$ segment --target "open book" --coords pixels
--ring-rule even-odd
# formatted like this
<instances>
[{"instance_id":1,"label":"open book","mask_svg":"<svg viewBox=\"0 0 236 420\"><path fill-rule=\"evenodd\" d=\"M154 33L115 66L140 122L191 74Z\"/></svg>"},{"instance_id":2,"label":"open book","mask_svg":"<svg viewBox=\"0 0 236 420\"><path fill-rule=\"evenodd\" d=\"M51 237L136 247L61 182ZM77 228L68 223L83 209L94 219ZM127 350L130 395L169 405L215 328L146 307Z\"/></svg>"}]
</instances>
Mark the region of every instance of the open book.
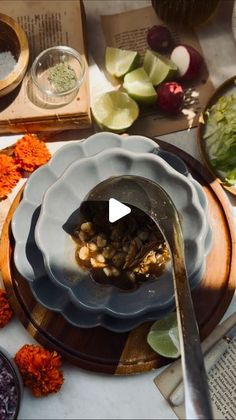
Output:
<instances>
[{"instance_id":1,"label":"open book","mask_svg":"<svg viewBox=\"0 0 236 420\"><path fill-rule=\"evenodd\" d=\"M36 56L42 51L47 48L58 45L66 45L71 47L78 51L83 57L86 63L84 32L83 3L78 0L72 1L52 0L42 1L32 0L28 1L20 0L1 0L1 12L10 16L16 20L26 32L28 38L30 50L30 57L29 70L32 63ZM87 128L91 125L90 115L88 73L88 68L87 68L84 82L77 96L72 102L61 107L45 107L38 104L31 88L30 70L26 75L20 87L10 94L2 98L0 102L0 133L13 133L29 131L51 131L78 128Z\"/></svg>"},{"instance_id":2,"label":"open book","mask_svg":"<svg viewBox=\"0 0 236 420\"><path fill-rule=\"evenodd\" d=\"M235 373L236 359L236 336L234 337L236 330L236 313L234 313L216 327L214 331L209 336L202 344L203 354L209 354L209 348L211 353L211 368L208 373L208 381L214 416L215 419L236 419L236 377ZM164 370L161 374L156 377L154 382L160 391L170 404L176 415L181 419L185 418L184 403L174 405L170 402L173 401L173 396L177 389L178 385L182 379L182 374L181 361L177 360ZM223 341L226 342L225 348L222 344ZM207 355L204 357L206 365ZM220 346L223 351L219 352ZM227 333L231 330L231 334Z\"/></svg>"}]
</instances>

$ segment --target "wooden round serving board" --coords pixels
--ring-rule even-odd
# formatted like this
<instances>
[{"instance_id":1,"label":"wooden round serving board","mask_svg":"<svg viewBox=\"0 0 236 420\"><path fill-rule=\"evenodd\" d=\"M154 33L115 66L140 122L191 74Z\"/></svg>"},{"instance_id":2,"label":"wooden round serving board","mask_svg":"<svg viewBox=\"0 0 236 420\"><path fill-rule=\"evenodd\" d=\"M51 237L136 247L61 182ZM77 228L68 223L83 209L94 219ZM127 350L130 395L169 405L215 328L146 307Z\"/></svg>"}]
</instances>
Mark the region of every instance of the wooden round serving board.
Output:
<instances>
[{"instance_id":1,"label":"wooden round serving board","mask_svg":"<svg viewBox=\"0 0 236 420\"><path fill-rule=\"evenodd\" d=\"M105 373L118 374L126 374L139 373L159 367L169 362L152 351L146 342L146 337L150 327L151 323L146 323L128 333L114 333L99 327L91 329L83 329L72 326L61 316L46 309L35 301L26 282L15 270L12 260L12 252L14 245L10 230L10 224L13 213L18 204L21 197L20 192L12 205L4 225L0 246L0 262L4 284L9 295L12 306L16 314L27 330L40 344L60 352L64 358L82 368ZM173 146L157 140L159 144L165 149L177 154L186 162L192 175L201 183L208 198L210 214L210 220L213 232L213 246L206 263L206 269L201 287L192 293L202 340L206 337L220 321L230 302L235 290L236 270L236 252L234 231L228 199L219 184L213 178L209 171L198 162L184 152Z\"/></svg>"}]
</instances>

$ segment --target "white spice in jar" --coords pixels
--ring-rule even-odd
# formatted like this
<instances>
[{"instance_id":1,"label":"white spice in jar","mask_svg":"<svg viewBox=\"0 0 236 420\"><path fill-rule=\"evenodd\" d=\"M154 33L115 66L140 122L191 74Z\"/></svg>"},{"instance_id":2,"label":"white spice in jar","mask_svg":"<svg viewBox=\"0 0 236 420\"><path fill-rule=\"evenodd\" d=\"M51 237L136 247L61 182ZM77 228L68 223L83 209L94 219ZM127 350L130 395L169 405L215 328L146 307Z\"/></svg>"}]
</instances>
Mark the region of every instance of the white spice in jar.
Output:
<instances>
[{"instance_id":1,"label":"white spice in jar","mask_svg":"<svg viewBox=\"0 0 236 420\"><path fill-rule=\"evenodd\" d=\"M3 51L5 52L0 52L0 80L4 80L13 70L16 64L17 63L15 58L11 52L12 51Z\"/></svg>"}]
</instances>

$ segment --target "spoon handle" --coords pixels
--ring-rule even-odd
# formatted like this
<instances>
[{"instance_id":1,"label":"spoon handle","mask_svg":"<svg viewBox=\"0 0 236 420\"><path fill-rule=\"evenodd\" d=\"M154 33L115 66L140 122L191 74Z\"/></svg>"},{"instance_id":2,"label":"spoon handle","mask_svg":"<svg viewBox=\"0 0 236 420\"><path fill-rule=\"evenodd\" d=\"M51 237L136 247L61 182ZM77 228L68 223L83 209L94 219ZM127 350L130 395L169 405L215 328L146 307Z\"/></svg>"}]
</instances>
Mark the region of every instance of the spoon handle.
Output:
<instances>
[{"instance_id":1,"label":"spoon handle","mask_svg":"<svg viewBox=\"0 0 236 420\"><path fill-rule=\"evenodd\" d=\"M175 223L172 247L172 262L174 282L176 306L180 342L181 356L185 397L185 410L187 419L213 419L212 409L211 405L206 372L200 343L198 327L195 316L184 260L184 253L182 232L179 223Z\"/></svg>"}]
</instances>

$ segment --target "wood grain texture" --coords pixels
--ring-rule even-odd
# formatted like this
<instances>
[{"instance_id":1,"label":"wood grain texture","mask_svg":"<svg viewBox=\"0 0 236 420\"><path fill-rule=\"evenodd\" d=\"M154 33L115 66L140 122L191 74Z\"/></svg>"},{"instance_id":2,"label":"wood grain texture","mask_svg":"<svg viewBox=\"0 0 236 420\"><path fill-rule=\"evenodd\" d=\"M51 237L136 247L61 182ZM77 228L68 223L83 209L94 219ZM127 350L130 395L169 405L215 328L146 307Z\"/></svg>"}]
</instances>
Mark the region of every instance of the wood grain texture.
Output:
<instances>
[{"instance_id":1,"label":"wood grain texture","mask_svg":"<svg viewBox=\"0 0 236 420\"><path fill-rule=\"evenodd\" d=\"M217 88L214 93L210 98L205 107L202 114L204 119L205 123L200 123L198 125L197 132L197 136L198 142L202 157L209 170L214 178L220 183L223 188L232 194L236 196L236 186L228 186L224 184L217 174L212 165L205 147L205 142L203 138L205 126L207 122L206 111L210 108L217 102L219 98L227 93L233 93L232 90L234 87L234 95L236 91L235 86L236 76L235 76L228 79Z\"/></svg>"},{"instance_id":2,"label":"wood grain texture","mask_svg":"<svg viewBox=\"0 0 236 420\"><path fill-rule=\"evenodd\" d=\"M29 58L29 50L28 41L25 33L18 23L10 17L4 14L0 13L0 51L8 51L10 50L15 57L17 61L17 65L9 75L4 79L0 81L0 97L4 96L11 92L19 85L23 78L26 72L28 64Z\"/></svg>"},{"instance_id":3,"label":"wood grain texture","mask_svg":"<svg viewBox=\"0 0 236 420\"><path fill-rule=\"evenodd\" d=\"M9 295L12 306L16 314L29 333L41 344L50 348L58 350L67 360L85 369L106 373L117 374L126 374L139 373L160 367L169 361L154 353L146 342L146 337L151 324L146 323L128 333L117 334L101 328L83 329L72 326L59 315L44 308L35 301L25 280L17 273L12 260L12 251L14 244L10 231L10 223L12 215L20 200L21 193L19 193L10 210L3 229L0 247L0 262L4 284ZM158 140L159 144L165 149L178 154L187 164L192 175L201 183L208 198L211 224L213 232L213 245L206 262L206 270L200 287L192 293L202 340L206 337L220 321L234 294L236 277L236 253L234 229L231 217L231 210L226 195L218 183L213 179L211 174L198 162L184 152L171 145L165 143Z\"/></svg>"}]
</instances>

